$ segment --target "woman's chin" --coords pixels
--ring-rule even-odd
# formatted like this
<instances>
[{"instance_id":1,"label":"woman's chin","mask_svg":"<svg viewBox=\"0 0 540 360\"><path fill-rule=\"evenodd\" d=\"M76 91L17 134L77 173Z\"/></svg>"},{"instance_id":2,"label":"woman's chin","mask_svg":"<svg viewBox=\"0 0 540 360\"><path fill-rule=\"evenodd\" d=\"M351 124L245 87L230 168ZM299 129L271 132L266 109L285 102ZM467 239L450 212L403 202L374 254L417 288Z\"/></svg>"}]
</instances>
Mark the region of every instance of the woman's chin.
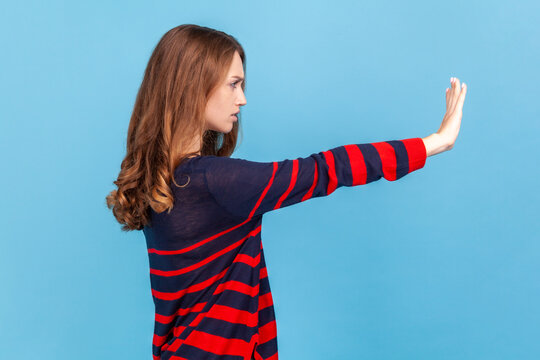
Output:
<instances>
[{"instance_id":1,"label":"woman's chin","mask_svg":"<svg viewBox=\"0 0 540 360\"><path fill-rule=\"evenodd\" d=\"M225 134L230 132L231 130L232 132L233 127L234 127L232 122L230 125L226 126L223 127L221 131L221 132L225 133Z\"/></svg>"}]
</instances>

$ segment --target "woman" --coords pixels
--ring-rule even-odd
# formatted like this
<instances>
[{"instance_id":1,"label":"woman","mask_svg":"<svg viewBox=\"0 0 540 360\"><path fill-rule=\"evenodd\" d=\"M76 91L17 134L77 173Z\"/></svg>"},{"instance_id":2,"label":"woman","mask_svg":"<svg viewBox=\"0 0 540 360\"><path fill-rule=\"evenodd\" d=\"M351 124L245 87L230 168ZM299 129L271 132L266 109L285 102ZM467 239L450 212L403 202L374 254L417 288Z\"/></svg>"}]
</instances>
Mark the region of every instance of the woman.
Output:
<instances>
[{"instance_id":1,"label":"woman","mask_svg":"<svg viewBox=\"0 0 540 360\"><path fill-rule=\"evenodd\" d=\"M438 131L426 137L362 144L348 144L300 158L275 162L256 162L230 157L236 146L240 120L240 107L245 105L245 56L242 46L232 36L210 28L187 24L172 29L163 36L152 53L136 100L128 131L127 150L116 184L118 188L107 195L107 204L124 230L143 230L148 248L152 294L155 305L155 320L152 352L155 359L218 359L223 360L278 359L275 315L261 240L262 215L266 212L330 194L340 187L366 184L381 178L394 181L424 166L427 157L451 149L459 131L466 88L455 78L446 93L446 114Z\"/></svg>"}]
</instances>

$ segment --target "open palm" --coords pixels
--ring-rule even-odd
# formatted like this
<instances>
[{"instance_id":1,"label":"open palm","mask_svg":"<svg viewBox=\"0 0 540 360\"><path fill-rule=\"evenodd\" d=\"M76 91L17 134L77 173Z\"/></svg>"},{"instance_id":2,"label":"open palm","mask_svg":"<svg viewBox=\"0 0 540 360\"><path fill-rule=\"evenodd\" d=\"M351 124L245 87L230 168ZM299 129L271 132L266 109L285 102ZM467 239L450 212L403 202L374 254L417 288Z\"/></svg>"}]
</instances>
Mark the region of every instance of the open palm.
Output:
<instances>
[{"instance_id":1,"label":"open palm","mask_svg":"<svg viewBox=\"0 0 540 360\"><path fill-rule=\"evenodd\" d=\"M460 87L460 80L457 78L451 78L451 87L446 89L446 112L443 118L442 124L437 132L447 143L450 149L452 148L458 135L461 123L463 110L463 106L467 90L466 84L464 82Z\"/></svg>"}]
</instances>

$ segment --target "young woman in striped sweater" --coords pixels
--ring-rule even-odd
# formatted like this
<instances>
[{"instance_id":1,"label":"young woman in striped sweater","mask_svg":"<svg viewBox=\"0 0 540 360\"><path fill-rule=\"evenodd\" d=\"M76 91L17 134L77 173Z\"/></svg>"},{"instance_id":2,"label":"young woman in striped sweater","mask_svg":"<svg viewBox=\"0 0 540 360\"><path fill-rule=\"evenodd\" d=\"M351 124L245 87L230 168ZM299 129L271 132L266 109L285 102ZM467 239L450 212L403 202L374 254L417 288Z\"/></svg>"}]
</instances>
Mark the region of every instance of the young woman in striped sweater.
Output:
<instances>
[{"instance_id":1,"label":"young woman in striped sweater","mask_svg":"<svg viewBox=\"0 0 540 360\"><path fill-rule=\"evenodd\" d=\"M127 151L118 179L114 183L118 188L107 195L107 204L124 230L143 230L147 245L150 269L151 290L155 306L155 318L152 351L154 360L215 359L223 360L278 359L277 332L273 303L261 238L262 215L266 212L330 194L340 187L362 185L383 178L394 181L424 166L426 158L452 148L458 135L467 87L454 77L446 94L446 113L437 132L426 137L359 144L347 144L299 158L268 162L256 162L230 157L235 148L240 127L240 107L245 105L245 54L237 39L223 32L187 23L172 29L163 36L153 51L136 99L128 130Z\"/></svg>"}]
</instances>

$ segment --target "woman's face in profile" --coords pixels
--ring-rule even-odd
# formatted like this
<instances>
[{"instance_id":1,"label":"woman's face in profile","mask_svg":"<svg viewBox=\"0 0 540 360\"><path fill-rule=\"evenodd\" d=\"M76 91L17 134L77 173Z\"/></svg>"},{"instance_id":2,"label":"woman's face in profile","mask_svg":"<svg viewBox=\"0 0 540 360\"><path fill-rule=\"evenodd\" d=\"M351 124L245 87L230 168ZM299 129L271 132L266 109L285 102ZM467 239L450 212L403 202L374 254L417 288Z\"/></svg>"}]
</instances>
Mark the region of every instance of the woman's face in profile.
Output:
<instances>
[{"instance_id":1,"label":"woman's face in profile","mask_svg":"<svg viewBox=\"0 0 540 360\"><path fill-rule=\"evenodd\" d=\"M246 105L246 99L241 86L244 78L244 74L242 65L242 61L238 52L235 51L232 62L226 77L225 82L219 85L207 102L205 114L206 128L212 130L224 133L228 133L232 130L234 121L237 121L237 117L233 115L240 111L240 106Z\"/></svg>"}]
</instances>

